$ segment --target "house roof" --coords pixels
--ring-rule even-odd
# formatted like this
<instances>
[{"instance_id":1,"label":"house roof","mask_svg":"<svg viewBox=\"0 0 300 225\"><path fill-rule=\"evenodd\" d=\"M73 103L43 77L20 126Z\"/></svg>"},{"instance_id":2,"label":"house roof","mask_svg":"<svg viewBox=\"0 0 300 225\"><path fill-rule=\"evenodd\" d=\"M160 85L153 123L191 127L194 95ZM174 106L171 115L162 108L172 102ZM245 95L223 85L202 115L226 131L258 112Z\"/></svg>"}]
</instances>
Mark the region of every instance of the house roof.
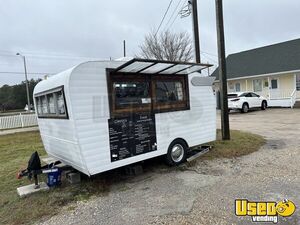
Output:
<instances>
[{"instance_id":1,"label":"house roof","mask_svg":"<svg viewBox=\"0 0 300 225\"><path fill-rule=\"evenodd\" d=\"M227 73L227 77L228 79L252 76L266 74L284 72L289 71L300 70L300 39L293 40L258 48L229 55L226 59ZM217 81L219 77L219 72L218 67L211 75L216 77Z\"/></svg>"}]
</instances>

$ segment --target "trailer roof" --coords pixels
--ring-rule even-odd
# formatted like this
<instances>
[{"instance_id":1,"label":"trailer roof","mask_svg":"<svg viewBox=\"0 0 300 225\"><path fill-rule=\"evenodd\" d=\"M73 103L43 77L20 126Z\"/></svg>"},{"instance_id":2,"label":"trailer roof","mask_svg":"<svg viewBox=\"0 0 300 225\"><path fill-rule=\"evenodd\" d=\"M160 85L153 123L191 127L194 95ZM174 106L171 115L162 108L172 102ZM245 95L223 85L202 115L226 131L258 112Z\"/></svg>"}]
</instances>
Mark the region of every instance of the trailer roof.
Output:
<instances>
[{"instance_id":1,"label":"trailer roof","mask_svg":"<svg viewBox=\"0 0 300 225\"><path fill-rule=\"evenodd\" d=\"M188 62L169 61L161 60L143 59L135 58L131 60L116 68L113 72L117 73L118 72L124 73L147 74L166 74L170 75L179 74L189 74L195 72L197 72L212 66L211 64L194 63Z\"/></svg>"}]
</instances>

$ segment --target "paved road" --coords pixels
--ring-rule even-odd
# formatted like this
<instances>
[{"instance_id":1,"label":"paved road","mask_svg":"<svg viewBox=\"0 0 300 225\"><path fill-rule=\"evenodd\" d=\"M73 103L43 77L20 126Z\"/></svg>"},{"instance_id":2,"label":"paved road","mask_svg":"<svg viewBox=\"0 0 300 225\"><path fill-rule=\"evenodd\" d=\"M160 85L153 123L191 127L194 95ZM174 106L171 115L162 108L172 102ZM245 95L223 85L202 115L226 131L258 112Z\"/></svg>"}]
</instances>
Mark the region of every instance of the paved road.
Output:
<instances>
[{"instance_id":1,"label":"paved road","mask_svg":"<svg viewBox=\"0 0 300 225\"><path fill-rule=\"evenodd\" d=\"M210 161L204 161L199 159L194 167L189 169L168 168L158 163L147 166L145 174L132 178L126 178L112 184L109 192L106 196L96 197L86 203L78 203L75 210L70 211L66 210L60 214L44 222L43 224L101 224L105 225L114 224L120 225L133 224L224 224L254 224L249 217L239 218L234 215L234 199L239 198L261 201L266 200L278 201L287 198L294 201L299 208L293 216L287 219L280 218L278 224L300 224L300 181L299 177L300 171L300 156L299 152L300 140L300 109L270 109L266 111L257 111L246 114L234 113L230 115L231 128L249 131L265 136L268 142L259 151L243 157L229 160L225 159Z\"/></svg>"}]
</instances>

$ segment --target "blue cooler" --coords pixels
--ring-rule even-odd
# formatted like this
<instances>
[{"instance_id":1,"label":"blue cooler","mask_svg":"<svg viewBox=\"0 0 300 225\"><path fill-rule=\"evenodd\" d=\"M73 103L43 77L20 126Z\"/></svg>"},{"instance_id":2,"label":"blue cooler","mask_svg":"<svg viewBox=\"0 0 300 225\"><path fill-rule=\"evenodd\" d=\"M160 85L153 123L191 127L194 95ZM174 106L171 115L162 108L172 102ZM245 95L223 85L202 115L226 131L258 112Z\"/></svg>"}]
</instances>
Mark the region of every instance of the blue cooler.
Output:
<instances>
[{"instance_id":1,"label":"blue cooler","mask_svg":"<svg viewBox=\"0 0 300 225\"><path fill-rule=\"evenodd\" d=\"M57 186L61 184L61 170L57 168L54 168L50 170L52 171L48 173L48 177L47 184L50 188L51 187Z\"/></svg>"}]
</instances>

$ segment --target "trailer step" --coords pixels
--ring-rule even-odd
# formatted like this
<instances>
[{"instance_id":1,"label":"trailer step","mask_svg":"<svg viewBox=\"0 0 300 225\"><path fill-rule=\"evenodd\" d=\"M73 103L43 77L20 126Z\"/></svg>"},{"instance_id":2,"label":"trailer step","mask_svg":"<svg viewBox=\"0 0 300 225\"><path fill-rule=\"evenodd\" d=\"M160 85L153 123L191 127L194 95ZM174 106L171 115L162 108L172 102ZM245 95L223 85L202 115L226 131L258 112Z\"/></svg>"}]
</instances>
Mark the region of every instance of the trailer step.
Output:
<instances>
[{"instance_id":1,"label":"trailer step","mask_svg":"<svg viewBox=\"0 0 300 225\"><path fill-rule=\"evenodd\" d=\"M187 162L190 162L205 154L210 151L211 147L212 146L200 146L202 147L198 148L192 150L188 153Z\"/></svg>"}]
</instances>

